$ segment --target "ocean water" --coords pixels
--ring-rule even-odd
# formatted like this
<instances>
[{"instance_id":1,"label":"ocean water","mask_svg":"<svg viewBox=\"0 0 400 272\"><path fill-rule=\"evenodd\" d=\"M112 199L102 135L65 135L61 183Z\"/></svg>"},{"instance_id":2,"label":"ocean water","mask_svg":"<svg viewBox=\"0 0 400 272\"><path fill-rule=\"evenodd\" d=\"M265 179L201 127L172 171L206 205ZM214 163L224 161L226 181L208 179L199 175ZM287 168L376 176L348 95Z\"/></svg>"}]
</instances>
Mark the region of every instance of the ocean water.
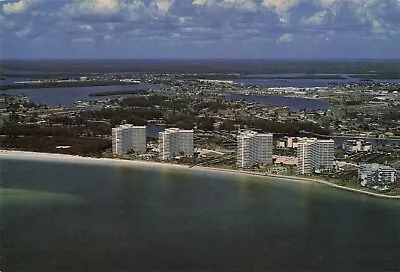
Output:
<instances>
[{"instance_id":1,"label":"ocean water","mask_svg":"<svg viewBox=\"0 0 400 272\"><path fill-rule=\"evenodd\" d=\"M334 189L315 184L194 170L176 170L163 168L114 166L0 159L1 178L0 189L0 271L398 271L400 264L400 201L384 200Z\"/></svg>"}]
</instances>

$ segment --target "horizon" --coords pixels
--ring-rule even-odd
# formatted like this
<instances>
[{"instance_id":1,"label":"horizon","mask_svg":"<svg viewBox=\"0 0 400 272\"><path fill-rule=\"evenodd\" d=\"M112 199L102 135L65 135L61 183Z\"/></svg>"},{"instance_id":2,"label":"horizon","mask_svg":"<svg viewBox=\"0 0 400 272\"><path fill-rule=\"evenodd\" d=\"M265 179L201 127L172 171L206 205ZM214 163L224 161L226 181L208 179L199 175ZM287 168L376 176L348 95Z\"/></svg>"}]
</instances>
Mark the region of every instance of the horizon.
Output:
<instances>
[{"instance_id":1,"label":"horizon","mask_svg":"<svg viewBox=\"0 0 400 272\"><path fill-rule=\"evenodd\" d=\"M224 58L210 58L206 57L202 58L170 58L166 57L154 58L115 58L109 57L111 58L3 58L5 59L0 58L0 66L1 62L24 61L289 61L312 61L310 62L316 61L349 62L353 61L368 62L377 62L381 61L388 62L399 62L400 58L347 58L336 58L332 57L324 58L265 58Z\"/></svg>"}]
</instances>

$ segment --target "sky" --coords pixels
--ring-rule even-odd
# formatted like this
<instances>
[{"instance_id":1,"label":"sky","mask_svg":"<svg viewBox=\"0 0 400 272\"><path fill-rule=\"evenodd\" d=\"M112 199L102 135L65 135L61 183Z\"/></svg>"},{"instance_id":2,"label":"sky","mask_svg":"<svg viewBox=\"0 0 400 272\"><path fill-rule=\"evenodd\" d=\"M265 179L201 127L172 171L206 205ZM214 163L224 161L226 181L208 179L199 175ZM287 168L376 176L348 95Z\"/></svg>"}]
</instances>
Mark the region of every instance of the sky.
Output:
<instances>
[{"instance_id":1,"label":"sky","mask_svg":"<svg viewBox=\"0 0 400 272\"><path fill-rule=\"evenodd\" d=\"M148 58L152 59L163 58L339 58L400 58L400 0L0 0L0 59L85 58L122 58L127 59Z\"/></svg>"}]
</instances>

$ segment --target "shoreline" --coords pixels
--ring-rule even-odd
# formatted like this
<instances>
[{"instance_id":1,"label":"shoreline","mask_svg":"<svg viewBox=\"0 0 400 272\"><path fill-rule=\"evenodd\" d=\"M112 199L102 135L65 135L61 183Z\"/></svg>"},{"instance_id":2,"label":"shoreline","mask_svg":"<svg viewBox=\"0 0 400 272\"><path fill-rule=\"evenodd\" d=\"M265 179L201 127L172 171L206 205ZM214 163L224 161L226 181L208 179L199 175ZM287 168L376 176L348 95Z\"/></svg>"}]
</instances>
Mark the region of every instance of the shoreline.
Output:
<instances>
[{"instance_id":1,"label":"shoreline","mask_svg":"<svg viewBox=\"0 0 400 272\"><path fill-rule=\"evenodd\" d=\"M362 194L378 198L395 199L400 199L400 196L391 196L343 186L326 181L309 177L299 177L264 173L242 170L226 169L222 168L198 166L190 168L186 165L182 165L169 163L135 160L129 160L106 158L102 158L84 157L75 155L52 153L45 153L26 151L0 150L0 159L5 158L27 160L37 160L42 161L79 163L83 163L99 165L99 164L121 166L135 166L156 167L178 169L184 169L190 171L204 171L222 173L227 173L239 175L255 176L260 177L273 178L290 180L298 182L304 182L315 183L350 192Z\"/></svg>"}]
</instances>

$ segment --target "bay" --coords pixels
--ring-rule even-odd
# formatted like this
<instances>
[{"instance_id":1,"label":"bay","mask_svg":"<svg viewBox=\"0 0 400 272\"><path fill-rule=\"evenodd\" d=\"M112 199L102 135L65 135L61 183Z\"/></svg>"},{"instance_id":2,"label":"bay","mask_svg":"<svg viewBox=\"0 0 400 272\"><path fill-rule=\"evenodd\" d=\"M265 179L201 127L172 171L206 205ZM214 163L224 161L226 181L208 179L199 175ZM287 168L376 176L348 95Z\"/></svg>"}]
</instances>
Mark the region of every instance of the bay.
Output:
<instances>
[{"instance_id":1,"label":"bay","mask_svg":"<svg viewBox=\"0 0 400 272\"><path fill-rule=\"evenodd\" d=\"M243 99L260 103L265 105L274 106L287 106L291 110L295 111L304 110L324 110L328 108L328 104L326 101L318 99L310 99L299 97L288 97L280 95L257 95L249 94L251 95L237 94L233 93L226 96L227 99L234 100L239 100Z\"/></svg>"},{"instance_id":2,"label":"bay","mask_svg":"<svg viewBox=\"0 0 400 272\"><path fill-rule=\"evenodd\" d=\"M155 89L160 88L160 85L150 84L137 84L133 85L126 85L104 86L82 87L43 88L29 89L21 89L1 90L0 94L4 94L25 95L29 98L31 102L38 104L54 106L72 106L75 102L79 100L83 101L88 100L98 99L100 100L112 97L125 97L130 95L128 94L119 95L96 97L89 97L89 94L99 92L108 92L128 90L134 90Z\"/></svg>"},{"instance_id":3,"label":"bay","mask_svg":"<svg viewBox=\"0 0 400 272\"><path fill-rule=\"evenodd\" d=\"M400 205L398 201L378 199L305 182L298 182L189 169L178 170L159 167L136 167L6 159L0 159L1 177L0 201L12 198L9 193L18 191L26 194L30 201L14 200L12 205L0 205L0 240L1 267L3 271L396 271L400 266ZM35 197L28 196L36 192ZM59 202L54 201L60 195Z\"/></svg>"},{"instance_id":4,"label":"bay","mask_svg":"<svg viewBox=\"0 0 400 272\"><path fill-rule=\"evenodd\" d=\"M400 139L396 139L376 138L356 137L338 137L332 136L334 137L330 137L335 141L335 146L338 147L342 146L343 142L347 141L348 140L363 139L371 143L373 145L371 146L382 147L389 146L391 147L400 146Z\"/></svg>"}]
</instances>

